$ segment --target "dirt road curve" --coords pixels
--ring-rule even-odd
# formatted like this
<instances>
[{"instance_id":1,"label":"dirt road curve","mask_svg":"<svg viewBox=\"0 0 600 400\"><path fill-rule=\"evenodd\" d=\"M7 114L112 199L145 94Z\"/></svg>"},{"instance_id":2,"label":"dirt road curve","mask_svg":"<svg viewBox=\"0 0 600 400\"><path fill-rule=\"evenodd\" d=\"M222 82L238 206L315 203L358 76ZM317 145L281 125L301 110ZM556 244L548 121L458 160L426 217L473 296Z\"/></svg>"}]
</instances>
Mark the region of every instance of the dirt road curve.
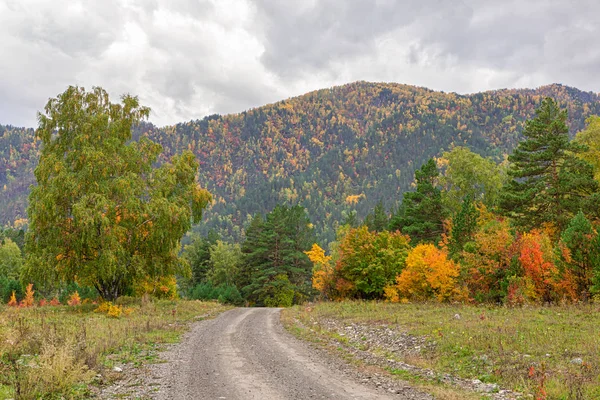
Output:
<instances>
[{"instance_id":1,"label":"dirt road curve","mask_svg":"<svg viewBox=\"0 0 600 400\"><path fill-rule=\"evenodd\" d=\"M280 309L240 308L221 314L218 318L197 324L182 344L173 349L169 362L160 366L164 381L155 397L162 400L197 399L212 399L245 400L250 399L273 400L298 399L399 399L403 397L356 382L333 368L306 345L284 331L279 321Z\"/></svg>"}]
</instances>

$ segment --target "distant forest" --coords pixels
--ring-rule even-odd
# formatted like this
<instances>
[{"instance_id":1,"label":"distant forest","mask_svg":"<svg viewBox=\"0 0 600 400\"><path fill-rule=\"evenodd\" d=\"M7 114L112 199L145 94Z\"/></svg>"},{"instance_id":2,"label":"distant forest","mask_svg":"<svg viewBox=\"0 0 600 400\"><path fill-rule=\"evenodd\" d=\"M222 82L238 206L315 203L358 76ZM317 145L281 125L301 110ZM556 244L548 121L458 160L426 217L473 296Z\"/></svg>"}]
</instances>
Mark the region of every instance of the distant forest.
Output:
<instances>
[{"instance_id":1,"label":"distant forest","mask_svg":"<svg viewBox=\"0 0 600 400\"><path fill-rule=\"evenodd\" d=\"M334 240L337 228L349 218L364 219L380 201L384 209L392 212L396 210L404 192L411 189L415 171L433 157L437 157L457 146L464 146L479 154L501 162L520 140L525 120L531 118L544 97L550 96L568 111L568 124L571 136L583 128L587 116L600 114L600 103L597 95L561 85L551 85L532 90L502 90L466 95L438 92L412 86L396 84L359 82L311 93L237 114L222 116L217 115L162 128L146 123L137 127L133 136L134 141L145 135L164 147L159 163L184 150L192 150L200 164L198 182L213 194L214 202L197 229L202 235L214 229L222 239L240 241L253 216L257 213L266 214L278 204L299 205L305 208L319 242L324 244ZM32 129L0 126L0 224L18 228L26 224L27 197L40 150Z\"/></svg>"}]
</instances>

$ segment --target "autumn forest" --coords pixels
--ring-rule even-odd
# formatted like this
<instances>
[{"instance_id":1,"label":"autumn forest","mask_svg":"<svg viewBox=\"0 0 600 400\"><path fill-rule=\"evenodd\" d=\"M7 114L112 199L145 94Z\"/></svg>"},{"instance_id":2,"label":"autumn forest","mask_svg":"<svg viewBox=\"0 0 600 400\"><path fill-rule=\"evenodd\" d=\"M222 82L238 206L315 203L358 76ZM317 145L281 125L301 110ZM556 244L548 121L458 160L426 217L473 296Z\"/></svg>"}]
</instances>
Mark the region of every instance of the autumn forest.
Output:
<instances>
[{"instance_id":1,"label":"autumn forest","mask_svg":"<svg viewBox=\"0 0 600 400\"><path fill-rule=\"evenodd\" d=\"M240 304L285 306L311 299L380 299L395 302L430 300L513 304L588 301L600 290L600 263L598 163L600 102L597 95L557 84L530 90L502 90L466 95L438 92L407 85L359 82L311 93L237 114L217 115L161 128L146 122L149 110L126 96L122 105L109 107L106 92L73 88L48 103L37 130L0 125L0 223L4 225L0 290L4 302L26 298L26 285L33 282L39 294L66 300L72 294L115 300L118 296L151 293L166 297L182 296ZM64 118L76 118L82 128L89 117L97 132L74 131ZM85 110L87 117L75 113L73 103ZM90 170L85 163L100 163Z\"/></svg>"}]
</instances>

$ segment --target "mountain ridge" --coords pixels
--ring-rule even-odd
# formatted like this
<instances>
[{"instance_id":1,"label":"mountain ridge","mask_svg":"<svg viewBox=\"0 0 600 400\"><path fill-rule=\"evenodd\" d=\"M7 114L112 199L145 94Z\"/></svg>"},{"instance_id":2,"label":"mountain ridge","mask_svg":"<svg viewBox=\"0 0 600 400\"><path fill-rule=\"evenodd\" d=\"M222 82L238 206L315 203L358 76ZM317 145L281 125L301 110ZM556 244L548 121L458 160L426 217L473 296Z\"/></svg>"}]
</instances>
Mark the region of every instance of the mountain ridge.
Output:
<instances>
[{"instance_id":1,"label":"mountain ridge","mask_svg":"<svg viewBox=\"0 0 600 400\"><path fill-rule=\"evenodd\" d=\"M598 94L559 84L545 85L535 89L501 89L469 94L447 93L407 84L360 81L310 92L234 114L209 116L159 128L146 122L134 130L134 139L144 134L164 146L161 162L186 149L193 151L201 163L199 181L215 195L215 203L200 226L201 231L216 227L225 237L238 238L243 234L243 227L254 213L267 211L277 203L299 203L307 208L322 241L326 242L333 238L337 224L349 212L355 210L361 218L381 199L389 210L397 205L402 193L410 187L415 169L428 159L454 146L466 146L481 154L499 160L517 143L525 120L531 117L542 98L551 96L568 109L571 135L583 128L586 116L600 113L600 102ZM36 162L37 144L32 139L33 129L0 127L0 225L25 217L26 196Z\"/></svg>"}]
</instances>

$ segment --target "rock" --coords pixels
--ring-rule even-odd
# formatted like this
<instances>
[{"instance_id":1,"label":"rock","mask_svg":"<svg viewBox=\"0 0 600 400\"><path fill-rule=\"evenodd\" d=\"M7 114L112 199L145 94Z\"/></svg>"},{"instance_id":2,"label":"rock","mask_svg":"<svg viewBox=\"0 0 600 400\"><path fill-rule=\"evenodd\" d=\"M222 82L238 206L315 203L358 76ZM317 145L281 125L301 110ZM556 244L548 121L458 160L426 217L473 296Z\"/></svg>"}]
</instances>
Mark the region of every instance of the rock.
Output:
<instances>
[{"instance_id":1,"label":"rock","mask_svg":"<svg viewBox=\"0 0 600 400\"><path fill-rule=\"evenodd\" d=\"M114 368L113 366L113 371L116 372L120 373L124 371L123 370L121 367L115 366Z\"/></svg>"}]
</instances>

